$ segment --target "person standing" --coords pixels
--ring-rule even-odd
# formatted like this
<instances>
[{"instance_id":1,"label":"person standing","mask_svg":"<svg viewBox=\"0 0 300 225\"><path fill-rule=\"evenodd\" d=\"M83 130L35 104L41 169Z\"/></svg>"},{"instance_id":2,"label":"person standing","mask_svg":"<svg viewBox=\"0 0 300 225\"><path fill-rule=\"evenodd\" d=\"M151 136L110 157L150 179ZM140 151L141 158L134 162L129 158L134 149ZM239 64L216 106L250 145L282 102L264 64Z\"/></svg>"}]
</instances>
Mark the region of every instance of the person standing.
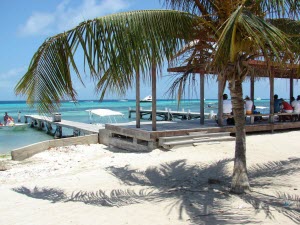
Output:
<instances>
[{"instance_id":1,"label":"person standing","mask_svg":"<svg viewBox=\"0 0 300 225\"><path fill-rule=\"evenodd\" d=\"M8 122L9 117L7 112L5 112L4 119L4 125L6 126Z\"/></svg>"},{"instance_id":2,"label":"person standing","mask_svg":"<svg viewBox=\"0 0 300 225\"><path fill-rule=\"evenodd\" d=\"M19 110L18 115L18 122L21 122L21 112Z\"/></svg>"}]
</instances>

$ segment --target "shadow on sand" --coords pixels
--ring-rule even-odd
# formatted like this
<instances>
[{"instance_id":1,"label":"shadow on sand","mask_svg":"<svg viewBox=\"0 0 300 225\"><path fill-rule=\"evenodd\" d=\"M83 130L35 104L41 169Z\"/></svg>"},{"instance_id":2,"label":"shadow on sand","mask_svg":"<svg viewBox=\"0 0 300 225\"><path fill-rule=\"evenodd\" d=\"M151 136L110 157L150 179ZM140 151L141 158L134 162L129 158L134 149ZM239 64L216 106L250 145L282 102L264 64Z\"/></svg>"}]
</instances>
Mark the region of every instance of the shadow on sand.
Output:
<instances>
[{"instance_id":1,"label":"shadow on sand","mask_svg":"<svg viewBox=\"0 0 300 225\"><path fill-rule=\"evenodd\" d=\"M185 210L190 219L186 223L199 224L254 224L263 222L249 217L249 208L232 207L232 203L235 198L239 198L246 203L250 205L250 210L254 212L263 212L268 218L276 220L272 212L276 211L281 213L296 223L300 223L300 196L294 196L287 193L281 193L272 191L288 184L275 181L287 175L295 174L300 171L300 158L295 158L289 160L256 165L250 168L248 172L251 183L252 191L246 194L240 195L234 195L229 192L229 187L231 176L226 169L226 165L232 161L232 159L227 159L207 165L187 165L184 160L175 161L163 164L157 167L151 167L143 171L126 168L108 167L108 171L121 181L129 186L133 186L137 185L145 187L137 192L131 189L123 190L117 189L107 193L101 189L93 192L73 192L69 197L63 190L46 187L35 187L33 190L23 186L13 189L15 191L33 198L47 200L53 203L60 202L82 202L90 205L106 207L111 207L115 206L120 207L132 204L138 204L142 202L159 202L167 200L173 202L168 206L169 212L178 208L178 215L179 219L183 219L182 215ZM267 189L271 190L267 193L274 193L274 195L265 194ZM263 194L261 190L265 190Z\"/></svg>"}]
</instances>

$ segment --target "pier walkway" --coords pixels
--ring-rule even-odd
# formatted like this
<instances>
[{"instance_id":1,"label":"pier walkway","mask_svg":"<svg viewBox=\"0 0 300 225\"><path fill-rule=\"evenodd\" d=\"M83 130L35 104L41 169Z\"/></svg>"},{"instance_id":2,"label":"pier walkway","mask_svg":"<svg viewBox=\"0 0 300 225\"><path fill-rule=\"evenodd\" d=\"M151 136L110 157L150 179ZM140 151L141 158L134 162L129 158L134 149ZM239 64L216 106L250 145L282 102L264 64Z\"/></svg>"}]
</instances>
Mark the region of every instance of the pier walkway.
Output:
<instances>
[{"instance_id":1,"label":"pier walkway","mask_svg":"<svg viewBox=\"0 0 300 225\"><path fill-rule=\"evenodd\" d=\"M84 134L90 134L99 133L99 129L104 129L104 126L100 125L77 122L66 120L62 120L59 122L54 122L52 117L43 116L37 115L25 115L25 123L28 123L28 119L31 119L32 124L39 127L37 128L43 128L44 125L48 131L52 129L52 125L56 125L56 131L53 133L58 137L62 135L62 129L63 127L71 129L73 129L75 135L73 136L78 136Z\"/></svg>"},{"instance_id":2,"label":"pier walkway","mask_svg":"<svg viewBox=\"0 0 300 225\"><path fill-rule=\"evenodd\" d=\"M185 120L198 119L200 118L200 113L196 112L186 111L172 111L169 109L165 109L167 110L157 110L156 112L156 116L162 118L162 120L167 121L171 121L176 118L177 119ZM152 111L151 109L145 110L146 109L141 109L140 111L140 115L141 119L146 119L142 117L149 115L149 120L151 120L152 116ZM205 113L205 118L209 118L210 119L217 115L216 114L212 112L213 113ZM131 118L131 114L134 113L136 113L136 109L133 109L129 108L128 113L128 117Z\"/></svg>"}]
</instances>

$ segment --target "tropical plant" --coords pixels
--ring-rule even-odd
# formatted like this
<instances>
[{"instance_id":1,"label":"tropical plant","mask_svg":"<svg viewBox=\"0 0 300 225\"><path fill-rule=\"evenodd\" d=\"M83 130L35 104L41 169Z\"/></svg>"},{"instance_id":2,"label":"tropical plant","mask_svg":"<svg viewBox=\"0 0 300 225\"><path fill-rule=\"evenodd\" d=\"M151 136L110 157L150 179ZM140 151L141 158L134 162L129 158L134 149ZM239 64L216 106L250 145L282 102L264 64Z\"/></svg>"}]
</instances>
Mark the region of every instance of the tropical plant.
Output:
<instances>
[{"instance_id":1,"label":"tropical plant","mask_svg":"<svg viewBox=\"0 0 300 225\"><path fill-rule=\"evenodd\" d=\"M219 81L223 80L228 81L230 93L232 98L233 112L235 120L236 138L234 168L231 189L234 193L242 193L249 188L249 183L247 174L246 157L246 140L242 83L247 75L257 71L249 65L249 61L254 59L264 61L265 65L264 72L271 75L271 65L276 65L284 68L286 63L298 63L300 50L299 47L299 22L294 20L298 18L300 6L298 1L246 0L205 1L197 0L182 1L178 0L166 0L167 5L173 9L179 9L191 12L193 14L200 14L205 21L201 21L197 26L201 31L192 44L181 50L176 56L181 58L183 63L187 69L191 70L199 68L204 68L207 72L218 74ZM186 83L194 79L188 79L189 71L188 71L175 80L170 90L173 94L177 90L177 95L184 92L184 87ZM288 25L293 29L287 29Z\"/></svg>"},{"instance_id":2,"label":"tropical plant","mask_svg":"<svg viewBox=\"0 0 300 225\"><path fill-rule=\"evenodd\" d=\"M292 44L286 30L281 30L282 25L286 24L284 19L279 23L275 22L282 18L289 18L289 23L299 27L299 23L294 21L299 15L299 2L294 0L164 0L165 5L169 8L183 11L167 10L155 10L130 12L111 15L84 22L73 29L50 38L45 41L34 55L27 72L16 86L15 93L26 95L29 104L36 104L41 112L51 112L57 108L61 99L70 98L76 101L76 92L72 86L71 72L72 68L78 77L82 81L74 56L78 49L82 49L84 57L84 64L93 79L98 81L97 88L103 97L107 90L122 94L133 84L135 74L148 74L152 64L161 67L165 59L171 60L175 63L182 60L192 68L203 67L208 71L215 73L224 80L228 80L236 123L236 137L235 162L233 175L232 190L238 194L249 188L246 163L245 123L244 124L242 83L251 68L247 62L261 55L268 66L274 62L296 62L299 51L299 46L292 48ZM189 71L181 78L175 81L172 90L179 86L179 96L189 75ZM299 35L294 33L293 38L299 40Z\"/></svg>"}]
</instances>

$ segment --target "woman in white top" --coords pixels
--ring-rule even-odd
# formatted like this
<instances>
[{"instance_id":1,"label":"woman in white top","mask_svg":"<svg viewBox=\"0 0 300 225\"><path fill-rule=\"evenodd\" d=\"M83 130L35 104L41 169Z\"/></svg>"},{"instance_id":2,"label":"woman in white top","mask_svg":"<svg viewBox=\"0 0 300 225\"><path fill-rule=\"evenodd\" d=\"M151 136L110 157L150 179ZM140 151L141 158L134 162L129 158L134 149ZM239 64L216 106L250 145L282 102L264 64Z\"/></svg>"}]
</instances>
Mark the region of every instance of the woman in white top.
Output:
<instances>
[{"instance_id":1,"label":"woman in white top","mask_svg":"<svg viewBox=\"0 0 300 225\"><path fill-rule=\"evenodd\" d=\"M253 105L253 101L248 97L250 96L246 96L245 101L245 105L246 115L248 115L252 114Z\"/></svg>"}]
</instances>

